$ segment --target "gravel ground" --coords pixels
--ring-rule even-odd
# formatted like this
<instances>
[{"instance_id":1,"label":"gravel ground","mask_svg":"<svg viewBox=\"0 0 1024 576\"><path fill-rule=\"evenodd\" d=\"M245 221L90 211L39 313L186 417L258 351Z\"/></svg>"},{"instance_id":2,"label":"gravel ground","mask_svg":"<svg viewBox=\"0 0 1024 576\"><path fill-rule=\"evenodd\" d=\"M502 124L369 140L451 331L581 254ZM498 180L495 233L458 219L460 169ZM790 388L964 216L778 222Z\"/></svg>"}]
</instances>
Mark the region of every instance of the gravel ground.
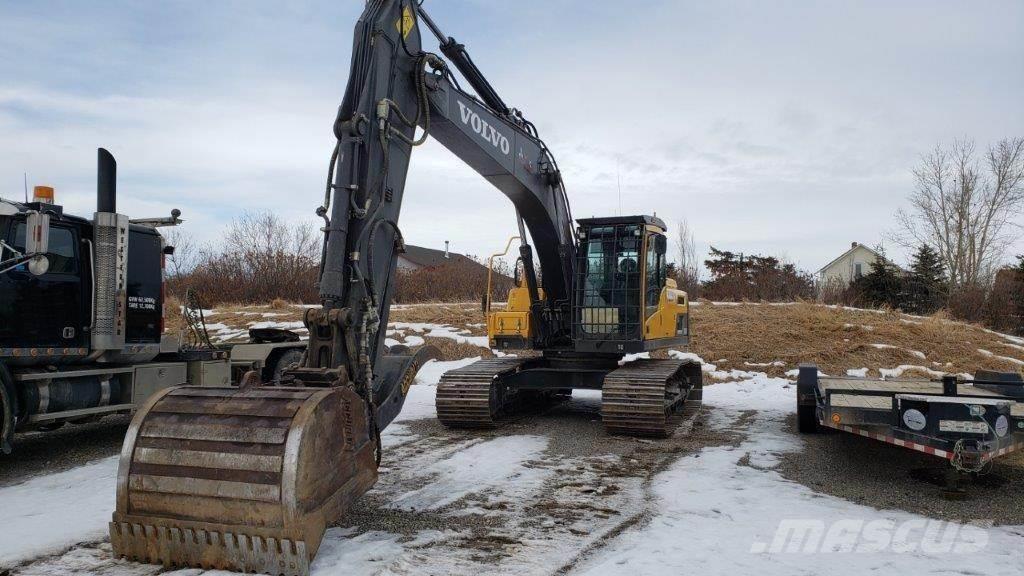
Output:
<instances>
[{"instance_id":1,"label":"gravel ground","mask_svg":"<svg viewBox=\"0 0 1024 576\"><path fill-rule=\"evenodd\" d=\"M54 473L73 468L92 461L119 453L124 436L131 419L131 415L114 415L86 424L69 424L49 432L32 432L16 434L13 453L0 456L0 487L22 482L34 476Z\"/></svg>"},{"instance_id":2,"label":"gravel ground","mask_svg":"<svg viewBox=\"0 0 1024 576\"><path fill-rule=\"evenodd\" d=\"M485 441L512 435L544 436L549 445L536 466L573 462L575 467L571 474L560 474L549 480L539 494L528 501L513 503L521 508L522 530L545 521L568 525L581 520L615 521L635 515L642 507L626 510L617 508L617 502L604 507L599 501L626 491L623 485L633 483L647 484L652 477L681 456L696 452L705 447L740 443L740 435L714 430L706 424L711 412L705 407L670 438L658 441L608 435L601 424L599 398L580 398L519 419L496 430L473 431L449 430L433 419L402 422L414 436L413 440L385 450L380 478L376 487L360 499L338 526L361 532L377 530L411 537L423 530L453 530L464 534L461 545L484 554L501 548L493 541L495 528L516 529L510 526L507 503L465 498L435 510L401 511L389 505L397 495L414 487L405 485L399 463L402 459L431 453L439 446L479 439ZM563 501L556 496L568 488L583 495L596 495L598 502L582 510L579 500ZM455 512L473 508L492 510L493 514L450 515Z\"/></svg>"},{"instance_id":3,"label":"gravel ground","mask_svg":"<svg viewBox=\"0 0 1024 576\"><path fill-rule=\"evenodd\" d=\"M938 519L959 521L991 520L998 525L1024 525L1024 508L1021 504L1021 495L1024 491L1024 453L1018 452L998 459L989 473L964 482L967 495L965 500L951 500L943 497L943 483L948 464L937 458L869 439L838 432L828 432L803 436L806 445L803 451L783 455L779 472L789 479L805 485L814 490L880 509L900 509ZM788 432L796 433L795 415L788 421Z\"/></svg>"}]
</instances>

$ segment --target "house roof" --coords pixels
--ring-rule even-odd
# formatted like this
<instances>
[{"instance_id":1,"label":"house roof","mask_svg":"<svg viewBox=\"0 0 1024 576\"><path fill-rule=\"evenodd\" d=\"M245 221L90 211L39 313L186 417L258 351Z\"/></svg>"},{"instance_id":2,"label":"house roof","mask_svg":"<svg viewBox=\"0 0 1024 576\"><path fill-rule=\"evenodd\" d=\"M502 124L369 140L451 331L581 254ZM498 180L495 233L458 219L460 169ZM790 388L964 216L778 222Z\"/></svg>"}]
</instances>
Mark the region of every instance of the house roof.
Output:
<instances>
[{"instance_id":1,"label":"house roof","mask_svg":"<svg viewBox=\"0 0 1024 576\"><path fill-rule=\"evenodd\" d=\"M402 256L406 259L423 267L431 267L451 263L457 261L467 260L472 261L466 256L449 251L447 259L445 256L445 252L441 250L432 249L424 247L406 244L405 248L405 252Z\"/></svg>"},{"instance_id":2,"label":"house roof","mask_svg":"<svg viewBox=\"0 0 1024 576\"><path fill-rule=\"evenodd\" d=\"M870 252L879 258L895 266L891 261L887 259L884 255L864 244L858 243L853 243L850 248L819 269L818 273L822 272L833 265L835 263L859 248L863 248Z\"/></svg>"}]
</instances>

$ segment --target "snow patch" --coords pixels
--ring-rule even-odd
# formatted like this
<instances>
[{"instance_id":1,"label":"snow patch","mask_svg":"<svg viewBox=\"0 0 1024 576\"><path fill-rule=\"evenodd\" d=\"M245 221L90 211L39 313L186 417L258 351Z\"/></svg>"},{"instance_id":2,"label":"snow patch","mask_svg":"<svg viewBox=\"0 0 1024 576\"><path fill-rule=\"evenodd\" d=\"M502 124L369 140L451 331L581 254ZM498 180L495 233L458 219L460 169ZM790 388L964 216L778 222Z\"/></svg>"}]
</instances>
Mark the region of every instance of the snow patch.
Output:
<instances>
[{"instance_id":1,"label":"snow patch","mask_svg":"<svg viewBox=\"0 0 1024 576\"><path fill-rule=\"evenodd\" d=\"M717 366L705 361L697 354L690 352L684 352L676 350L668 350L667 354L671 358L681 360L687 360L696 362L701 364L702 372L712 372L717 370Z\"/></svg>"},{"instance_id":2,"label":"snow patch","mask_svg":"<svg viewBox=\"0 0 1024 576\"><path fill-rule=\"evenodd\" d=\"M798 483L787 480L770 468L778 464L778 453L799 451L803 440L783 428L792 407L793 392L781 390L778 379L759 377L748 381L705 388L705 402L724 412L732 411L731 418L713 418L711 424L719 428L733 427L741 410L757 410L753 421L743 423L748 438L738 446L707 447L698 454L682 458L652 480L654 518L639 528L626 531L581 564L570 574L605 575L640 574L655 576L686 574L758 574L774 576L788 574L872 574L976 573L1015 574L1020 572L1022 537L1019 527L983 528L989 546L972 554L936 553L922 547L909 554L894 546L869 553L838 553L828 550L812 553L760 553L755 550L768 547L775 538L780 521L813 519L829 527L843 521L880 521L897 525L910 521L924 522L924 517L901 511L881 510L815 492Z\"/></svg>"},{"instance_id":3,"label":"snow patch","mask_svg":"<svg viewBox=\"0 0 1024 576\"><path fill-rule=\"evenodd\" d=\"M410 330L427 337L442 338L446 338L454 340L459 343L467 343L478 347L485 348L489 348L489 340L487 336L474 336L468 335L471 331L464 329L457 329L447 324L396 322L389 323L388 327L398 331L405 331Z\"/></svg>"},{"instance_id":4,"label":"snow patch","mask_svg":"<svg viewBox=\"0 0 1024 576\"><path fill-rule=\"evenodd\" d=\"M1006 356L998 355L988 350L980 348L976 350L983 355L989 357L1005 361L1019 365L1024 365L1024 361L1020 360L1016 358Z\"/></svg>"},{"instance_id":5,"label":"snow patch","mask_svg":"<svg viewBox=\"0 0 1024 576\"><path fill-rule=\"evenodd\" d=\"M391 507L411 511L440 509L456 502L469 494L482 492L500 487L503 497L515 499L515 494L540 489L545 479L554 472L549 470L525 466L527 462L541 458L548 445L548 439L540 436L520 435L502 437L476 443L457 451L448 458L420 467L410 467L423 477L422 487L402 494L389 503Z\"/></svg>"},{"instance_id":6,"label":"snow patch","mask_svg":"<svg viewBox=\"0 0 1024 576\"><path fill-rule=\"evenodd\" d=\"M11 566L25 560L56 553L78 543L101 540L106 537L111 513L114 509L117 464L119 457L115 456L69 470L34 478L22 483L0 489L0 507L6 527L0 541L0 568Z\"/></svg>"}]
</instances>

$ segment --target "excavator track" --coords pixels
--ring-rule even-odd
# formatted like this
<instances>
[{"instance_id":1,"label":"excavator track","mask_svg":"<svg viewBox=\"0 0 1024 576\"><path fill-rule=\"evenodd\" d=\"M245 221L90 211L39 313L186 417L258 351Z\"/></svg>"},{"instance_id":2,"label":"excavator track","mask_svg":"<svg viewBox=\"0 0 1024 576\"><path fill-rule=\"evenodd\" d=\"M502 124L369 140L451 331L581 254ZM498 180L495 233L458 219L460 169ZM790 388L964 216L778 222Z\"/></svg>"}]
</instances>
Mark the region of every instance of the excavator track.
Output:
<instances>
[{"instance_id":1,"label":"excavator track","mask_svg":"<svg viewBox=\"0 0 1024 576\"><path fill-rule=\"evenodd\" d=\"M501 386L497 385L498 376L513 372L528 360L523 358L494 358L479 361L464 367L446 372L438 384L436 396L436 407L439 420L446 426L456 428L494 428L514 410L514 399Z\"/></svg>"},{"instance_id":2,"label":"excavator track","mask_svg":"<svg viewBox=\"0 0 1024 576\"><path fill-rule=\"evenodd\" d=\"M702 397L702 382L700 365L690 361L665 359L642 359L630 363L609 373L604 380L601 409L604 426L609 433L638 436L668 437L682 421L684 406L699 407Z\"/></svg>"}]
</instances>

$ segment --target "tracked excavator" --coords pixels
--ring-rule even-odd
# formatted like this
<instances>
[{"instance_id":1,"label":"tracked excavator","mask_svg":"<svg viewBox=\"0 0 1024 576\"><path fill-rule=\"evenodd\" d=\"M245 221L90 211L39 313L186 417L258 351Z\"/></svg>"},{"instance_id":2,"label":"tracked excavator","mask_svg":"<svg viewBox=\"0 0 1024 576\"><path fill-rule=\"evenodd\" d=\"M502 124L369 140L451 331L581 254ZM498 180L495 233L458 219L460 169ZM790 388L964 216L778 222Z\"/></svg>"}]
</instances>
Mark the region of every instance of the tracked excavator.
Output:
<instances>
[{"instance_id":1,"label":"tracked excavator","mask_svg":"<svg viewBox=\"0 0 1024 576\"><path fill-rule=\"evenodd\" d=\"M331 157L324 203L318 210L325 235L319 287L322 305L304 314L310 342L301 362L285 372L279 386L263 386L254 371L237 388L177 387L156 395L136 415L126 437L118 470L116 507L109 531L117 555L145 562L285 575L306 575L328 525L340 518L353 501L375 484L381 456L380 432L398 415L414 377L431 352L385 347L384 340L395 283L396 257L404 248L398 219L412 150L432 136L512 201L519 230L520 283L508 293L508 306L488 312L487 330L494 349L537 351L521 357L506 354L445 373L437 388L436 411L444 425L467 428L492 427L580 388L601 389L603 423L611 433L666 436L677 426L685 407L700 403L701 373L698 364L682 359L645 359L645 352L689 343L688 297L666 276L666 225L655 216L621 216L573 220L559 166L533 124L499 97L460 43L444 34L415 0L369 0L356 25L350 76L333 128L337 141ZM420 23L436 36L443 56L422 50Z\"/></svg>"}]
</instances>

